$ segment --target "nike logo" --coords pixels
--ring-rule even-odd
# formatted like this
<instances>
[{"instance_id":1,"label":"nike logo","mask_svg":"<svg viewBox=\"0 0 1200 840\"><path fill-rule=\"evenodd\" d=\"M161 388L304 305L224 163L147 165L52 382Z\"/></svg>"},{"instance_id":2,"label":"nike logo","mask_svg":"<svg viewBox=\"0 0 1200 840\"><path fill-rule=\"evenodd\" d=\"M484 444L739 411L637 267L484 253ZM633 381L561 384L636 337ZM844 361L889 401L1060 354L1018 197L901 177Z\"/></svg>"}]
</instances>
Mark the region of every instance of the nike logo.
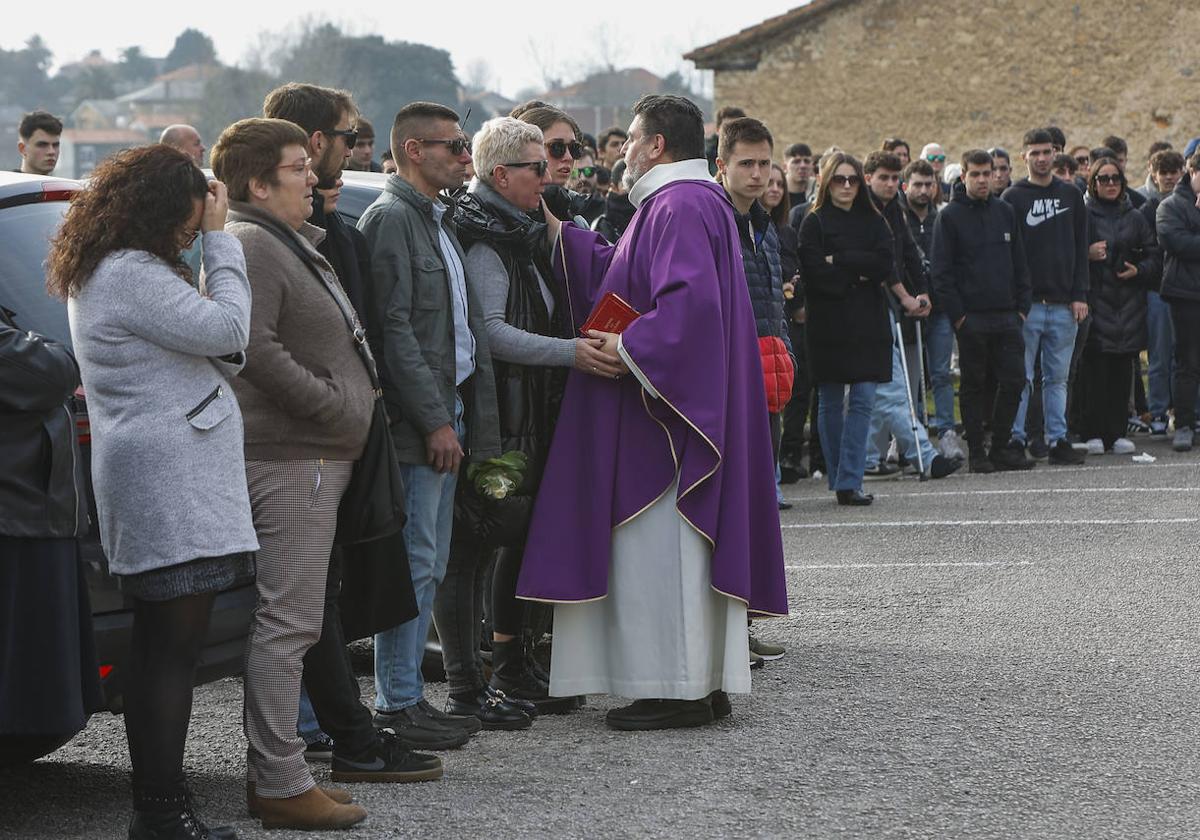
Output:
<instances>
[{"instance_id":1,"label":"nike logo","mask_svg":"<svg viewBox=\"0 0 1200 840\"><path fill-rule=\"evenodd\" d=\"M371 762L358 762L345 758L338 757L338 763L360 771L378 771L384 769L385 763L381 757L377 757Z\"/></svg>"},{"instance_id":2,"label":"nike logo","mask_svg":"<svg viewBox=\"0 0 1200 840\"><path fill-rule=\"evenodd\" d=\"M1027 214L1025 221L1028 226L1035 227L1045 221L1070 210L1070 206L1061 206L1060 199L1037 199L1033 204Z\"/></svg>"}]
</instances>

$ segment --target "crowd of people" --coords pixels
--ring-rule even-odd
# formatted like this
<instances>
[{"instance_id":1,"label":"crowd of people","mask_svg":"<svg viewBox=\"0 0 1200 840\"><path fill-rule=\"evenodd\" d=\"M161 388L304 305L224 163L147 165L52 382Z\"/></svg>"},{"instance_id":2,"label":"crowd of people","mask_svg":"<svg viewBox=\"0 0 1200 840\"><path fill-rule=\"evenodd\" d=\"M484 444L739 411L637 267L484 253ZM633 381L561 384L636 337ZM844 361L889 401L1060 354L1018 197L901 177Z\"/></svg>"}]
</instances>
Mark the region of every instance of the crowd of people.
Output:
<instances>
[{"instance_id":1,"label":"crowd of people","mask_svg":"<svg viewBox=\"0 0 1200 840\"><path fill-rule=\"evenodd\" d=\"M269 93L261 114L226 127L211 149L212 181L201 170L206 148L195 128L172 125L158 142L105 160L73 200L46 266L49 292L67 301L74 352L21 331L6 313L0 337L0 372L44 366L36 398L10 407L34 418L57 413L82 381L91 418L93 487L108 567L136 608L124 713L133 770L133 838L236 837L233 828L205 826L188 791L182 766L195 667L216 593L253 579L258 595L245 660L246 805L267 828L348 828L367 817L343 783L433 781L444 774L438 751L460 748L482 730L529 730L539 715L575 710L593 693L633 698L605 718L618 731L701 726L731 714L730 694L750 691L750 668L785 652L749 634L749 617L786 614L779 484L824 475L839 505L871 505L864 480L894 477L906 466L925 478L1019 469L1132 449L1130 428L1166 436L1172 408L1176 450L1192 448L1200 369L1200 152L1155 148L1142 192L1129 186L1124 141L1070 150L1056 127L1027 131L1019 157L1027 176L1014 182L1012 156L1002 148L967 150L954 165L936 142L912 158L908 142L891 136L863 157L791 143L781 155L765 122L726 107L707 141L699 109L679 96L644 96L631 123L590 138L564 110L534 99L466 134L452 107L415 101L396 113L382 162L374 162L375 133L347 92L292 82ZM77 598L78 507L36 527L5 515L3 539L34 540L61 598ZM352 227L336 211L343 169L389 172L378 198ZM35 113L20 127L25 172L52 172L62 123ZM345 642L374 636L375 707L363 705ZM435 626L450 688L443 709L427 700L421 663ZM85 679L67 716L78 723L97 692ZM87 674L90 655L74 624L63 633ZM381 501L390 514L368 535L363 513ZM311 760L330 760L334 785L316 785ZM1149 386L1137 375L1141 350L1149 349ZM81 476L60 469L53 481L78 488ZM961 376L957 415L952 371L955 345ZM55 447L76 447L69 425Z\"/></svg>"}]
</instances>

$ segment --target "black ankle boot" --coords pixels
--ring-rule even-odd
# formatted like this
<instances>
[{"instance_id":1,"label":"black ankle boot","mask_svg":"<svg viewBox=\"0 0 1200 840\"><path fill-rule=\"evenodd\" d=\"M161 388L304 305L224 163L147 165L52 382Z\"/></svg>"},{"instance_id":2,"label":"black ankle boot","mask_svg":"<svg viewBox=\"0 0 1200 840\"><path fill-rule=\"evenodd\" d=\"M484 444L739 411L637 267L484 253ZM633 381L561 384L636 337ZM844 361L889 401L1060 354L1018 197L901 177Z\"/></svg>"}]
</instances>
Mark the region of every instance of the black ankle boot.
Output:
<instances>
[{"instance_id":1,"label":"black ankle boot","mask_svg":"<svg viewBox=\"0 0 1200 840\"><path fill-rule=\"evenodd\" d=\"M523 642L519 637L511 640L493 642L493 670L490 685L511 697L536 702L548 699L547 687L527 670Z\"/></svg>"},{"instance_id":2,"label":"black ankle boot","mask_svg":"<svg viewBox=\"0 0 1200 840\"><path fill-rule=\"evenodd\" d=\"M134 799L135 811L128 830L129 840L236 840L238 835L232 826L207 827L197 814L190 796L185 788L174 786L170 788L142 788L135 790Z\"/></svg>"}]
</instances>

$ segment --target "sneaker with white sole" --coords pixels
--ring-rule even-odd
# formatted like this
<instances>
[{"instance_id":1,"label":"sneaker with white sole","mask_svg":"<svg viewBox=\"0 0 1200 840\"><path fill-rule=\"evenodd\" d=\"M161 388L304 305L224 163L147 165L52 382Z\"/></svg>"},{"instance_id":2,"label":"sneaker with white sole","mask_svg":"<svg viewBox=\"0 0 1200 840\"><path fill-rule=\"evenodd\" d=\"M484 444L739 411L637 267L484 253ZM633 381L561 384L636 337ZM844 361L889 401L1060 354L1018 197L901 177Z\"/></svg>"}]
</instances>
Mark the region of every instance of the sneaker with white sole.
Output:
<instances>
[{"instance_id":1,"label":"sneaker with white sole","mask_svg":"<svg viewBox=\"0 0 1200 840\"><path fill-rule=\"evenodd\" d=\"M1086 450L1089 455L1102 455L1106 451L1102 440L1098 438L1093 438L1086 441Z\"/></svg>"},{"instance_id":2,"label":"sneaker with white sole","mask_svg":"<svg viewBox=\"0 0 1200 840\"><path fill-rule=\"evenodd\" d=\"M786 648L782 645L766 642L759 639L752 633L748 634L749 642L749 649L752 654L756 654L766 661L773 661L782 658L786 653Z\"/></svg>"},{"instance_id":3,"label":"sneaker with white sole","mask_svg":"<svg viewBox=\"0 0 1200 840\"><path fill-rule=\"evenodd\" d=\"M1133 442L1128 439L1123 437L1115 440L1112 449L1113 454L1122 455L1131 454L1136 452L1136 447Z\"/></svg>"},{"instance_id":4,"label":"sneaker with white sole","mask_svg":"<svg viewBox=\"0 0 1200 840\"><path fill-rule=\"evenodd\" d=\"M948 429L940 435L938 442L938 447L943 455L947 458L952 460L956 459L961 460L965 459L965 453L962 447L960 438L956 432L952 429Z\"/></svg>"},{"instance_id":5,"label":"sneaker with white sole","mask_svg":"<svg viewBox=\"0 0 1200 840\"><path fill-rule=\"evenodd\" d=\"M1161 415L1153 418L1150 424L1150 436L1153 438L1166 439L1168 428L1168 417Z\"/></svg>"}]
</instances>

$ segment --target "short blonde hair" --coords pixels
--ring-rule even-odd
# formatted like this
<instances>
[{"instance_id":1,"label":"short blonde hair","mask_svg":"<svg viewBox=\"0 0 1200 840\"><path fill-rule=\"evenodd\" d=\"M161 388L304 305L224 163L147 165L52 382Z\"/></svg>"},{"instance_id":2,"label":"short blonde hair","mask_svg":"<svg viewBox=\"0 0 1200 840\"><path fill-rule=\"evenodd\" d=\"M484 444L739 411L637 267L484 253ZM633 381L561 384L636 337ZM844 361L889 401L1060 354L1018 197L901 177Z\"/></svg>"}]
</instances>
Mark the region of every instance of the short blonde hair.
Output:
<instances>
[{"instance_id":1,"label":"short blonde hair","mask_svg":"<svg viewBox=\"0 0 1200 840\"><path fill-rule=\"evenodd\" d=\"M510 117L497 117L484 123L472 139L476 176L485 183L492 185L496 166L520 161L528 144L535 143L540 146L543 142L543 131L535 125Z\"/></svg>"}]
</instances>

